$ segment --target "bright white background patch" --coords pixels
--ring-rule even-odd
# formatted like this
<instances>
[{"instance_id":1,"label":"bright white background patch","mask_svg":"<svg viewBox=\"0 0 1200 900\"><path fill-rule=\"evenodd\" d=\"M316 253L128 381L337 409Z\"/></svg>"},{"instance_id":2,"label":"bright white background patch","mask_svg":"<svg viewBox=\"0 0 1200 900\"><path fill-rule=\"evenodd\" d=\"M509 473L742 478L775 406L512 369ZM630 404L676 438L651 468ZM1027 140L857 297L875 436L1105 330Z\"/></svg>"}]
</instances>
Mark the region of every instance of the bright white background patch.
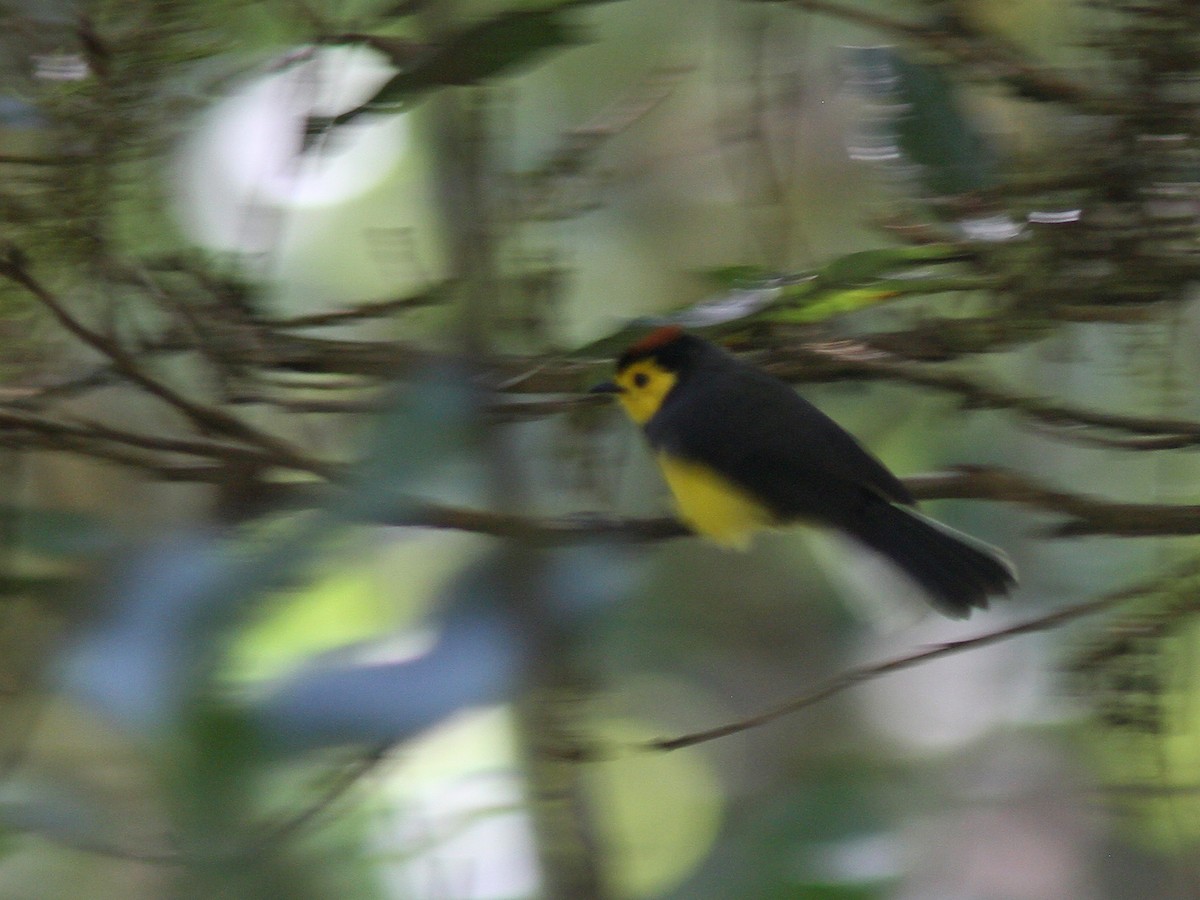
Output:
<instances>
[{"instance_id":1,"label":"bright white background patch","mask_svg":"<svg viewBox=\"0 0 1200 900\"><path fill-rule=\"evenodd\" d=\"M394 72L381 55L373 51L348 48L322 48L311 52L310 58L281 71L262 76L213 107L184 151L184 217L198 239L230 249L247 249L246 207L299 207L342 202L380 184L409 147L408 127L405 115L369 115L320 139L308 154L299 154L305 121L310 115L329 116L351 109L368 99Z\"/></svg>"},{"instance_id":2,"label":"bright white background patch","mask_svg":"<svg viewBox=\"0 0 1200 900\"><path fill-rule=\"evenodd\" d=\"M301 153L305 124L310 116L332 116L354 108L370 98L395 71L381 54L369 49L332 47L298 49L295 61L247 82L204 114L177 157L177 213L183 229L202 247L232 254L249 273L278 282L293 311L340 302L378 298L421 287L441 276L442 258L437 233L439 218L413 112L363 114L350 123L319 135L308 152Z\"/></svg>"}]
</instances>

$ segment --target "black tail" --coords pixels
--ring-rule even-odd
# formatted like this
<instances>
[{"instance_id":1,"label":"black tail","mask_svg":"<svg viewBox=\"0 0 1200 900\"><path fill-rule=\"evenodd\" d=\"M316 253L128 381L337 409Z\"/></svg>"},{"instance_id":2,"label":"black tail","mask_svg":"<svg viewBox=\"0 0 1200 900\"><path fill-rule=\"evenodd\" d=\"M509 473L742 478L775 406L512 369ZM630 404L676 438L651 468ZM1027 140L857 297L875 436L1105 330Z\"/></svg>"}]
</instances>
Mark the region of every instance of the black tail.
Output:
<instances>
[{"instance_id":1,"label":"black tail","mask_svg":"<svg viewBox=\"0 0 1200 900\"><path fill-rule=\"evenodd\" d=\"M986 608L992 595L1005 595L1016 583L1015 570L1001 551L925 517L913 509L881 500L868 505L849 531L854 537L889 558L925 590L935 608L949 617L964 618L975 608Z\"/></svg>"}]
</instances>

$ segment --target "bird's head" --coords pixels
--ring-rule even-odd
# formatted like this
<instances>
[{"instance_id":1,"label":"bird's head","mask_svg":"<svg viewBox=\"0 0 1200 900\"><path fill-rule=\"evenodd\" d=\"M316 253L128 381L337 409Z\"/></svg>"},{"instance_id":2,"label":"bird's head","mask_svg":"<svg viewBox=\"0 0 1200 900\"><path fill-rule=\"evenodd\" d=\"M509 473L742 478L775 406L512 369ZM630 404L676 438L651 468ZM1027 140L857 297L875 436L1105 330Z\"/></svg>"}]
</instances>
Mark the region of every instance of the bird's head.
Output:
<instances>
[{"instance_id":1,"label":"bird's head","mask_svg":"<svg viewBox=\"0 0 1200 900\"><path fill-rule=\"evenodd\" d=\"M685 332L678 326L665 326L654 331L627 349L617 360L614 379L591 388L593 393L615 393L629 417L637 424L643 424L653 417L676 384L690 369L698 345L703 347L703 342Z\"/></svg>"}]
</instances>

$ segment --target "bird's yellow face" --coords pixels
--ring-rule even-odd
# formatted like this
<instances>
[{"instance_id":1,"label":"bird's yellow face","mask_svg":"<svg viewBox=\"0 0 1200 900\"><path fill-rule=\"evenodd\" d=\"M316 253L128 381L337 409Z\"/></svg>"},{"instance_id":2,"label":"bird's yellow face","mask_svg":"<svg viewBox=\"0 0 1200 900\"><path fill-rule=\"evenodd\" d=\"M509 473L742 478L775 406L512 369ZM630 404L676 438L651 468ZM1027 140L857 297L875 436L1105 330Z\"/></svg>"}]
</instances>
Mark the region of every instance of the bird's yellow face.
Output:
<instances>
[{"instance_id":1,"label":"bird's yellow face","mask_svg":"<svg viewBox=\"0 0 1200 900\"><path fill-rule=\"evenodd\" d=\"M618 398L630 418L639 425L645 424L657 411L677 380L676 374L648 358L635 361L618 372L614 379L618 392Z\"/></svg>"}]
</instances>

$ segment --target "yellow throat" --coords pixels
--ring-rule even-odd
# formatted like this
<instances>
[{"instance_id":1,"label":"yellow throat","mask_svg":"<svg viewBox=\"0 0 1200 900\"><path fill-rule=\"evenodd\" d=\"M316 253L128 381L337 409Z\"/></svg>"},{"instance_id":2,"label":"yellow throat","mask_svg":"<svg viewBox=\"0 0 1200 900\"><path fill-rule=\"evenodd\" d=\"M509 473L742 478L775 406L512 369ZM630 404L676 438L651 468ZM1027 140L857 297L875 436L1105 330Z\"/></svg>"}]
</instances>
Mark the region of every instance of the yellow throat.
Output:
<instances>
[{"instance_id":1,"label":"yellow throat","mask_svg":"<svg viewBox=\"0 0 1200 900\"><path fill-rule=\"evenodd\" d=\"M692 530L724 546L745 549L755 531L772 526L774 520L769 511L746 492L704 465L659 453L657 461L674 496L680 517ZM620 371L614 379L620 390L618 397L628 416L637 424L643 425L653 417L677 381L676 375L648 358L635 362Z\"/></svg>"},{"instance_id":2,"label":"yellow throat","mask_svg":"<svg viewBox=\"0 0 1200 900\"><path fill-rule=\"evenodd\" d=\"M638 425L644 425L656 412L677 381L677 376L672 372L658 365L651 360L645 359L633 363L616 374L614 381L619 389L618 398L629 417Z\"/></svg>"}]
</instances>

